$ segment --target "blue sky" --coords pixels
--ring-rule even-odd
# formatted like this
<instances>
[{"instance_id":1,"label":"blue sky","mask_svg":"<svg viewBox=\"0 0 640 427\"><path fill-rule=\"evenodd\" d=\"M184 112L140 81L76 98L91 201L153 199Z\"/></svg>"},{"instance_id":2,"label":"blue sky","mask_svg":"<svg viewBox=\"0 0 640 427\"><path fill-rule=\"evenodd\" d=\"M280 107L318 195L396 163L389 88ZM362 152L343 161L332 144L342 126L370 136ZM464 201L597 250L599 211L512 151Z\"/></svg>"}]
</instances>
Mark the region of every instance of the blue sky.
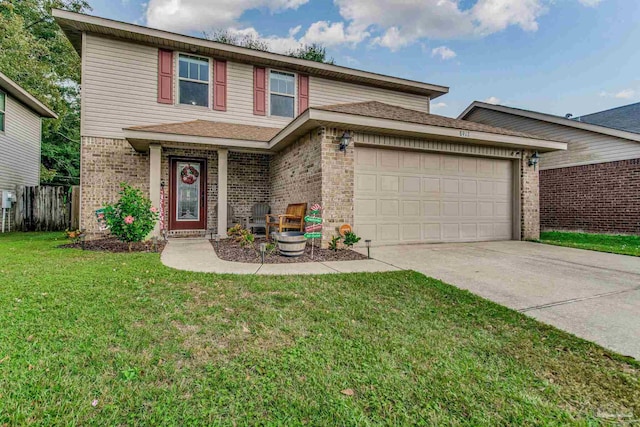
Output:
<instances>
[{"instance_id":1,"label":"blue sky","mask_svg":"<svg viewBox=\"0 0 640 427\"><path fill-rule=\"evenodd\" d=\"M636 52L640 37L640 2L625 0L280 0L90 0L95 15L193 35L217 28L229 28L236 32L254 34L270 42L274 50L283 51L301 42L319 42L328 47L329 54L341 65L448 86L451 92L433 101L433 113L456 117L473 100L483 100L560 115L571 113L577 116L640 101L640 56Z\"/></svg>"}]
</instances>

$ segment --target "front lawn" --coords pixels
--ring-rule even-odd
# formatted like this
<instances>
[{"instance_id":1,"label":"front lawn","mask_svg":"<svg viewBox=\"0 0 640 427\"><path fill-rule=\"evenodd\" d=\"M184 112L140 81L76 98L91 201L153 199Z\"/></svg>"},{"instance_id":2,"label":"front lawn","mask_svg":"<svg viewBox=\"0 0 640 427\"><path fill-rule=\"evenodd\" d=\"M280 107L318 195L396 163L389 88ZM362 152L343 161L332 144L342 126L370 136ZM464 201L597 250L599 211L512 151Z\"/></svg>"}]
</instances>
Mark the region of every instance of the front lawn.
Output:
<instances>
[{"instance_id":1,"label":"front lawn","mask_svg":"<svg viewBox=\"0 0 640 427\"><path fill-rule=\"evenodd\" d=\"M0 235L0 425L210 425L214 424L329 425L395 424L550 425L628 422L640 419L640 364L436 280L411 272L300 277L228 276L180 272L163 267L155 253L109 254L58 248L57 234Z\"/></svg>"},{"instance_id":2,"label":"front lawn","mask_svg":"<svg viewBox=\"0 0 640 427\"><path fill-rule=\"evenodd\" d=\"M540 241L544 243L562 246L619 254L636 256L640 256L640 236L634 235L612 235L553 231L551 232L542 232L540 236Z\"/></svg>"}]
</instances>

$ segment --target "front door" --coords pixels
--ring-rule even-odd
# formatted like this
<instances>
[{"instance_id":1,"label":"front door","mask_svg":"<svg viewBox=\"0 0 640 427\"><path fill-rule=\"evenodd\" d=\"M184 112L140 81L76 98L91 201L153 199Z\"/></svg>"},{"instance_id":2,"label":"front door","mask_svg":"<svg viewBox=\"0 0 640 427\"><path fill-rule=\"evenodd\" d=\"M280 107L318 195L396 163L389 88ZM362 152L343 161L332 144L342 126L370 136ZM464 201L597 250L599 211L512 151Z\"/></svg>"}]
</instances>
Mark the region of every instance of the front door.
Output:
<instances>
[{"instance_id":1,"label":"front door","mask_svg":"<svg viewBox=\"0 0 640 427\"><path fill-rule=\"evenodd\" d=\"M201 159L177 159L175 158L170 160L171 166L170 189L170 221L169 226L170 230L197 230L206 229L206 190L207 186L206 173L206 161Z\"/></svg>"}]
</instances>

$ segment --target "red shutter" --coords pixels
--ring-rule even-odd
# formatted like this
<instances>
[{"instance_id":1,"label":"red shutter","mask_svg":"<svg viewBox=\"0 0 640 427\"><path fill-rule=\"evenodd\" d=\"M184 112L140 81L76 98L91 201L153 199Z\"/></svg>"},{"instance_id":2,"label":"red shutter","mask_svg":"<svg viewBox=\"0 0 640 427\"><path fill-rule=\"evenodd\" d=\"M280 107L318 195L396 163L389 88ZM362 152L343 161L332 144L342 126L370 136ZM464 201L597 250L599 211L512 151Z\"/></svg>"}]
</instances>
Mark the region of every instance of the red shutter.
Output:
<instances>
[{"instance_id":1,"label":"red shutter","mask_svg":"<svg viewBox=\"0 0 640 427\"><path fill-rule=\"evenodd\" d=\"M173 52L171 51L160 49L158 52L158 98L156 102L166 104L173 104Z\"/></svg>"},{"instance_id":2,"label":"red shutter","mask_svg":"<svg viewBox=\"0 0 640 427\"><path fill-rule=\"evenodd\" d=\"M214 60L214 101L213 106L214 110L222 111L226 111L227 107L227 61Z\"/></svg>"},{"instance_id":3,"label":"red shutter","mask_svg":"<svg viewBox=\"0 0 640 427\"><path fill-rule=\"evenodd\" d=\"M254 67L254 115L266 115L266 69L262 67Z\"/></svg>"},{"instance_id":4,"label":"red shutter","mask_svg":"<svg viewBox=\"0 0 640 427\"><path fill-rule=\"evenodd\" d=\"M309 76L300 74L298 77L298 92L299 106L298 113L301 114L308 109L309 105Z\"/></svg>"}]
</instances>

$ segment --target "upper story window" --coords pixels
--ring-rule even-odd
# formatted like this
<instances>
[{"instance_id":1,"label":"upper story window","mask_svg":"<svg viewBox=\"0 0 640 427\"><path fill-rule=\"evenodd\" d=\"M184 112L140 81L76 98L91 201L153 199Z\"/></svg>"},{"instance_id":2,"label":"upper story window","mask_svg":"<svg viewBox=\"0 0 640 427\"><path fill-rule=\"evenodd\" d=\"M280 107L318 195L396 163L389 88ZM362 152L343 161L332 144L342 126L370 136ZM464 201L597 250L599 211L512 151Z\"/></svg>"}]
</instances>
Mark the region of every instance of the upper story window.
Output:
<instances>
[{"instance_id":1,"label":"upper story window","mask_svg":"<svg viewBox=\"0 0 640 427\"><path fill-rule=\"evenodd\" d=\"M5 129L5 119L6 99L6 95L5 93L0 91L0 132L3 132Z\"/></svg>"},{"instance_id":2,"label":"upper story window","mask_svg":"<svg viewBox=\"0 0 640 427\"><path fill-rule=\"evenodd\" d=\"M270 83L269 87L270 91L270 114L274 116L290 117L294 118L295 100L295 79L293 74L276 71L270 71Z\"/></svg>"},{"instance_id":3,"label":"upper story window","mask_svg":"<svg viewBox=\"0 0 640 427\"><path fill-rule=\"evenodd\" d=\"M209 59L180 54L179 57L179 103L183 104L209 107L209 88Z\"/></svg>"}]
</instances>

